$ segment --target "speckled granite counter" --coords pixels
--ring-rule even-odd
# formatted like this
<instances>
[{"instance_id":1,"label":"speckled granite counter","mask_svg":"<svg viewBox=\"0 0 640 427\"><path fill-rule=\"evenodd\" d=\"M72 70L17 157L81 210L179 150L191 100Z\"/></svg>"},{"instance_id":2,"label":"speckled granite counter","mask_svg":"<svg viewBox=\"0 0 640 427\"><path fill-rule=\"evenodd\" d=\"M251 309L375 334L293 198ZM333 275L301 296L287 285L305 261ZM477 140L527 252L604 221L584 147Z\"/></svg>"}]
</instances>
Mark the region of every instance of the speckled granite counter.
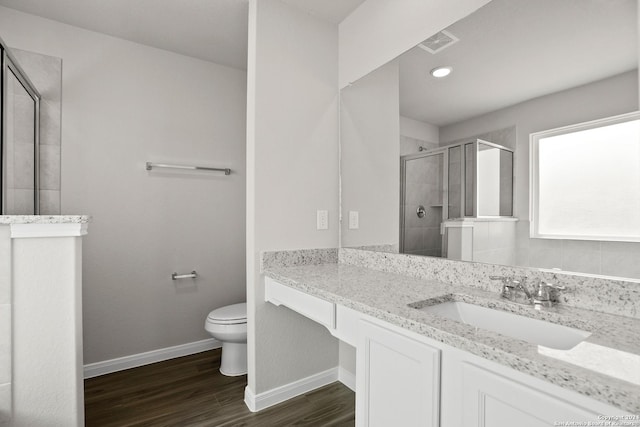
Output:
<instances>
[{"instance_id":1,"label":"speckled granite counter","mask_svg":"<svg viewBox=\"0 0 640 427\"><path fill-rule=\"evenodd\" d=\"M0 215L0 224L63 224L80 223L82 224L90 222L90 216L84 215Z\"/></svg>"},{"instance_id":2,"label":"speckled granite counter","mask_svg":"<svg viewBox=\"0 0 640 427\"><path fill-rule=\"evenodd\" d=\"M293 261L282 262L284 255L265 255L269 262L263 262L264 274L281 283L334 303L342 305L484 358L612 405L635 414L640 414L640 319L620 316L565 306L561 306L539 312L530 307L505 301L496 293L474 287L448 284L441 281L418 278L352 265L337 263L337 249L317 253L311 263L304 264L315 254L307 252L305 256L291 255ZM552 350L522 341L460 323L413 308L409 304L417 303L426 305L442 300L455 300L503 310L580 329L592 333L583 343L568 351ZM603 358L612 360L616 362L601 363ZM597 353L595 359L590 356Z\"/></svg>"}]
</instances>

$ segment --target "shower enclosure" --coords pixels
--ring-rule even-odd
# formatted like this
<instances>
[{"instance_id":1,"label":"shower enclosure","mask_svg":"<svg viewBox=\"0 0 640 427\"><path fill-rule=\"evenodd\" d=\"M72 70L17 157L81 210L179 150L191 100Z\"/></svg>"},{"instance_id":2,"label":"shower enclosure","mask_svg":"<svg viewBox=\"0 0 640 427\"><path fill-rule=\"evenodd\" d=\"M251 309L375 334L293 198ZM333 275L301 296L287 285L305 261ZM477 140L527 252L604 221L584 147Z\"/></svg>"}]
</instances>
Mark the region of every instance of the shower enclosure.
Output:
<instances>
[{"instance_id":1,"label":"shower enclosure","mask_svg":"<svg viewBox=\"0 0 640 427\"><path fill-rule=\"evenodd\" d=\"M442 240L440 228L443 221L447 216L448 195L446 191L445 161L446 153L438 149L415 155L402 156L401 161L401 193L400 236L400 253L439 257L442 256Z\"/></svg>"},{"instance_id":2,"label":"shower enclosure","mask_svg":"<svg viewBox=\"0 0 640 427\"><path fill-rule=\"evenodd\" d=\"M0 41L0 80L1 84L0 121L0 215L30 215L39 214L39 137L40 95L13 56L1 38Z\"/></svg>"},{"instance_id":3,"label":"shower enclosure","mask_svg":"<svg viewBox=\"0 0 640 427\"><path fill-rule=\"evenodd\" d=\"M400 248L401 253L441 257L448 257L448 242L445 229L453 224L461 224L466 220L509 218L513 216L513 151L509 148L483 140L477 139L471 141L453 144L419 153L401 157Z\"/></svg>"}]
</instances>

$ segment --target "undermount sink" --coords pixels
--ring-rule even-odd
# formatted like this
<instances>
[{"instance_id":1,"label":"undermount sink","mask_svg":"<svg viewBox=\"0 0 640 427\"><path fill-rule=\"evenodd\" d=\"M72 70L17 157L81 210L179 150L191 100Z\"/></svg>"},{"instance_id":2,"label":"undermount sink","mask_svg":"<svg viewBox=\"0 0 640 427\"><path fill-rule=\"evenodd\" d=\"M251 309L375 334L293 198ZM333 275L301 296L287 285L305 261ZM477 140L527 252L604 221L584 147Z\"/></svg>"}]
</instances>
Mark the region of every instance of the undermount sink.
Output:
<instances>
[{"instance_id":1,"label":"undermount sink","mask_svg":"<svg viewBox=\"0 0 640 427\"><path fill-rule=\"evenodd\" d=\"M422 311L480 328L549 348L561 350L569 350L587 338L591 333L577 329L494 309L457 301L450 301L417 308Z\"/></svg>"}]
</instances>

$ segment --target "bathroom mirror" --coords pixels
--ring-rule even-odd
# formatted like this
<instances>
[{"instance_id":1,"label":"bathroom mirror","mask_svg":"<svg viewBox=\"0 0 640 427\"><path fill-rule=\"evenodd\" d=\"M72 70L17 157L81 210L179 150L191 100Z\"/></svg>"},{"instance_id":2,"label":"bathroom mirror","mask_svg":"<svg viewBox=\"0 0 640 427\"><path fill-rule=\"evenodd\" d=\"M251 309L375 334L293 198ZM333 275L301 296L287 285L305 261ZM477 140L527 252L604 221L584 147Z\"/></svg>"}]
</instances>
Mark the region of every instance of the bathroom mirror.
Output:
<instances>
[{"instance_id":1,"label":"bathroom mirror","mask_svg":"<svg viewBox=\"0 0 640 427\"><path fill-rule=\"evenodd\" d=\"M640 243L626 242L531 238L529 207L529 137L534 133L632 112L638 110L638 18L636 0L494 0L341 91L341 246L390 251L517 266L560 269L566 271L640 279ZM467 256L459 259L447 253L447 230L470 226ZM491 188L465 178L450 160L458 156L459 168L466 167L464 154L480 156L484 159L477 168L492 184ZM430 73L438 67L451 67L449 76L437 79ZM462 195L452 191L453 179L462 179ZM423 196L407 195L408 185L414 185ZM475 142L476 149L466 154L464 146ZM444 147L458 144L459 150L445 151Z\"/></svg>"}]
</instances>

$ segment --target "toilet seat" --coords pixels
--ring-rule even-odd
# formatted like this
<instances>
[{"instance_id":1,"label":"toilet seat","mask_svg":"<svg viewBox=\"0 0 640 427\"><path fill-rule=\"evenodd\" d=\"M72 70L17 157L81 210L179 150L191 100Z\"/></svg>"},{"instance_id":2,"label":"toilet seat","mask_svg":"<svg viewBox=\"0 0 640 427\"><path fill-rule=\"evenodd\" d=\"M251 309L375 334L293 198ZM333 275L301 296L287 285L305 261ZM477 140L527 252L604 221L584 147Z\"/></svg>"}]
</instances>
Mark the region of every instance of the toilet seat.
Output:
<instances>
[{"instance_id":1,"label":"toilet seat","mask_svg":"<svg viewBox=\"0 0 640 427\"><path fill-rule=\"evenodd\" d=\"M247 324L247 317L246 302L227 306L219 308L210 312L207 317L207 323L222 325Z\"/></svg>"}]
</instances>

